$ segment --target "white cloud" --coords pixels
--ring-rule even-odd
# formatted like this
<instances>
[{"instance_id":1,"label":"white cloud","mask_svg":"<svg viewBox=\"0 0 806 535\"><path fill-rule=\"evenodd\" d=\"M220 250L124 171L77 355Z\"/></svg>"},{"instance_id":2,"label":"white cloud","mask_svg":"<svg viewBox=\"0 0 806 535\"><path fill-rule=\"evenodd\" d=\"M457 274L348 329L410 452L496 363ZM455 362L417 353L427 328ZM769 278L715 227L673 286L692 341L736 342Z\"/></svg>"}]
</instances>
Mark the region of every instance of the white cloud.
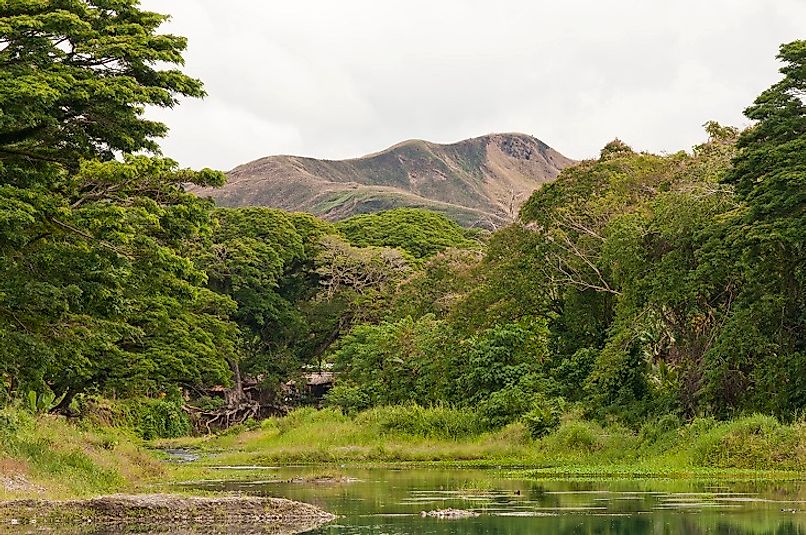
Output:
<instances>
[{"instance_id":1,"label":"white cloud","mask_svg":"<svg viewBox=\"0 0 806 535\"><path fill-rule=\"evenodd\" d=\"M448 142L495 131L522 131L536 136L572 158L594 156L603 144L617 135L641 150L673 151L689 147L703 139L701 124L711 119L741 126L747 123L740 113L764 89L778 79L775 55L779 44L799 38L806 23L806 4L801 0L651 0L573 0L559 1L405 0L297 0L289 2L250 0L141 0L144 7L174 16L165 30L189 37L186 72L204 80L209 96L206 100L150 113L172 127L164 152L186 165L228 168L266 154L291 153L330 158L358 156L413 137Z\"/></svg>"}]
</instances>

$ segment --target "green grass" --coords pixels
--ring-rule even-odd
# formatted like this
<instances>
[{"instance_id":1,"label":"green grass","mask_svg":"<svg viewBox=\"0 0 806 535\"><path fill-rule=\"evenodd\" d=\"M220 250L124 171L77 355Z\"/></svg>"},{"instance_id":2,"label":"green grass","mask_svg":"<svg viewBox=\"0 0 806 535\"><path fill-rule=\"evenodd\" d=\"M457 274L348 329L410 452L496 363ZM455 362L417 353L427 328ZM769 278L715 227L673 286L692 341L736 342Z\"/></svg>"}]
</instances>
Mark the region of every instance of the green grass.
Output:
<instances>
[{"instance_id":1,"label":"green grass","mask_svg":"<svg viewBox=\"0 0 806 535\"><path fill-rule=\"evenodd\" d=\"M91 418L76 422L53 416L35 416L18 409L0 409L0 477L23 477L32 487L12 492L0 488L0 499L36 496L54 498L152 490L154 484L213 477L228 478L254 477L256 471L226 470L215 467L256 465L265 466L296 464L321 465L323 471L336 464L395 466L468 466L501 468L534 479L638 479L661 478L698 479L753 479L806 480L806 423L783 424L771 417L754 415L727 422L701 418L685 425L671 416L646 424L638 431L615 425L602 425L566 414L558 428L544 438L532 439L523 423L515 423L495 431L484 431L475 413L446 407L425 408L411 405L377 408L351 417L334 410L298 409L285 418L271 418L249 428L243 426L216 436L166 439L150 443L150 447L179 446L198 448L204 455L200 462L178 465L160 463L158 452L148 448L133 431Z\"/></svg>"},{"instance_id":2,"label":"green grass","mask_svg":"<svg viewBox=\"0 0 806 535\"><path fill-rule=\"evenodd\" d=\"M22 410L7 408L0 411L0 477L20 478L30 484L11 492L0 485L0 499L35 496L52 498L84 496L128 490L141 482L161 477L165 473L160 463L131 432L120 428L104 426L89 420L72 424L62 417L42 415L34 416Z\"/></svg>"},{"instance_id":3,"label":"green grass","mask_svg":"<svg viewBox=\"0 0 806 535\"><path fill-rule=\"evenodd\" d=\"M415 406L379 407L350 418L334 410L299 409L286 417L265 420L258 429L202 439L180 439L169 444L190 446L215 454L202 461L209 465L256 465L338 463L383 464L451 464L471 466L532 467L534 477L707 477L732 474L743 478L767 474L782 478L798 477L806 472L806 423L784 425L770 417L754 415L728 422L700 419L685 425L670 416L647 424L637 431L616 425L603 426L568 414L556 430L542 439L532 439L523 424L515 423L496 431L484 432L475 413L440 407L427 409Z\"/></svg>"}]
</instances>

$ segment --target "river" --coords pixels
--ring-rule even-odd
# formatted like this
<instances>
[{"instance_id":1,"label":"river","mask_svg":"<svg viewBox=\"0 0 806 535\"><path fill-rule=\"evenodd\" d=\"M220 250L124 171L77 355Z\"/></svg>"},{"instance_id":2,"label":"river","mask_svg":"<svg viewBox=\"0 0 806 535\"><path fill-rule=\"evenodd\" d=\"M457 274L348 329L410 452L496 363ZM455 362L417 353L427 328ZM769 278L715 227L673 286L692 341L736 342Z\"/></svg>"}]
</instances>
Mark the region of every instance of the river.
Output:
<instances>
[{"instance_id":1,"label":"river","mask_svg":"<svg viewBox=\"0 0 806 535\"><path fill-rule=\"evenodd\" d=\"M632 534L806 534L806 486L801 482L759 481L625 480L561 480L531 481L502 471L469 469L378 469L297 467L262 469L254 479L239 481L218 480L193 483L192 487L213 491L239 491L245 494L282 497L311 503L340 516L336 521L311 533L320 534L508 534ZM463 519L441 519L421 516L425 512L450 508L474 511L479 516Z\"/></svg>"}]
</instances>

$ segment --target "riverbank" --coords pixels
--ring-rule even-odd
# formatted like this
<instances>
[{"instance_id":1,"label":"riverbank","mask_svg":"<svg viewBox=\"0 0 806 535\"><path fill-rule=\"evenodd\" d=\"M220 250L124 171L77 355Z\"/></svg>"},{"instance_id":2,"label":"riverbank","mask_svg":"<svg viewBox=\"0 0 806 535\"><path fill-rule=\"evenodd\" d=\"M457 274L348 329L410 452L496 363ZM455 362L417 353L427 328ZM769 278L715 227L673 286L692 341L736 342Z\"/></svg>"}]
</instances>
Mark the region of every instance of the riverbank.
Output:
<instances>
[{"instance_id":1,"label":"riverbank","mask_svg":"<svg viewBox=\"0 0 806 535\"><path fill-rule=\"evenodd\" d=\"M286 417L266 420L256 428L210 437L162 441L157 445L191 448L203 455L198 464L212 467L305 464L335 464L418 465L431 464L521 468L530 468L535 477L767 477L787 479L806 477L806 425L799 423L785 425L770 417L755 415L727 422L703 418L684 425L669 418L649 423L637 431L616 425L604 426L571 416L564 419L554 431L541 438L533 438L523 424L516 423L494 432L461 431L453 421L440 422L437 414L424 416L427 426L401 419L401 407L377 410L351 417L330 410L298 410Z\"/></svg>"},{"instance_id":2,"label":"riverbank","mask_svg":"<svg viewBox=\"0 0 806 535\"><path fill-rule=\"evenodd\" d=\"M92 419L68 421L65 417L46 415L35 416L23 410L5 409L0 412L0 501L22 498L55 499L84 497L121 492L130 492L152 482L168 477L166 467L142 441L128 428L105 425Z\"/></svg>"},{"instance_id":3,"label":"riverbank","mask_svg":"<svg viewBox=\"0 0 806 535\"><path fill-rule=\"evenodd\" d=\"M445 409L397 408L372 410L352 417L330 410L301 409L284 418L271 418L249 428L241 427L219 435L146 442L130 430L90 420L71 421L48 415L33 416L23 411L5 410L0 428L0 500L76 498L121 493L173 492L172 483L214 477L234 479L252 477L266 467L299 464L320 466L323 476L339 477L339 465L388 466L456 466L498 468L503 472L536 479L626 479L637 478L806 480L806 424L784 425L767 416L752 416L728 422L699 419L684 425L668 419L647 424L637 431L615 425L605 426L567 416L554 431L541 438L533 438L523 424L515 423L494 432L481 432L458 424L465 418ZM173 458L160 448L180 448L193 454Z\"/></svg>"},{"instance_id":4,"label":"riverbank","mask_svg":"<svg viewBox=\"0 0 806 535\"><path fill-rule=\"evenodd\" d=\"M130 429L106 425L94 420L70 421L62 417L43 415L34 416L22 410L5 409L0 414L0 526L65 526L92 525L112 529L118 525L130 525L134 518L140 527L149 526L158 533L164 525L191 533L200 525L208 533L252 532L248 529L259 525L261 533L284 534L299 533L333 520L333 515L309 504L281 499L221 495L199 496L200 492L184 489L178 494L171 484L180 474ZM172 494L153 494L156 487Z\"/></svg>"}]
</instances>

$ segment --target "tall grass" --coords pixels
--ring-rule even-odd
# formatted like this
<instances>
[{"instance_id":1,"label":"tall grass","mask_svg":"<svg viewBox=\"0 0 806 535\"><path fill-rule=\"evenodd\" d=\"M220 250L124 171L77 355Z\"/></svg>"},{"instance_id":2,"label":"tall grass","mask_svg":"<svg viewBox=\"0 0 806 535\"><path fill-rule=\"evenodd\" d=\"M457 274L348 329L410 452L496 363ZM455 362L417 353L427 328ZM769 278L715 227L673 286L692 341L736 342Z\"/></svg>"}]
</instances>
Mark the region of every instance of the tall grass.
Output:
<instances>
[{"instance_id":1,"label":"tall grass","mask_svg":"<svg viewBox=\"0 0 806 535\"><path fill-rule=\"evenodd\" d=\"M355 420L357 425L374 429L385 436L406 435L425 438L456 439L477 436L485 431L480 419L476 413L469 411L439 406L431 408L426 408L413 404L403 405L378 407L359 414Z\"/></svg>"},{"instance_id":2,"label":"tall grass","mask_svg":"<svg viewBox=\"0 0 806 535\"><path fill-rule=\"evenodd\" d=\"M541 438L533 438L524 424L517 422L495 431L485 430L475 412L446 407L408 405L376 408L351 417L336 410L299 409L282 418L270 418L254 428L207 438L182 439L184 443L217 451L204 462L211 465L353 463L443 463L482 466L527 466L536 468L534 477L688 477L699 474L711 477L727 470L735 475L755 477L756 470L806 472L806 424L802 422L786 425L769 416L753 415L726 422L701 417L687 424L670 415L645 424L637 431L612 424L604 425L582 419L579 415L565 414L556 430ZM0 476L24 476L35 487L42 486L50 497L75 496L130 490L140 484L160 478L181 477L182 469L167 468L141 446L133 431L88 419L77 424L58 417L34 415L14 408L0 410ZM0 499L20 495L0 489Z\"/></svg>"},{"instance_id":3,"label":"tall grass","mask_svg":"<svg viewBox=\"0 0 806 535\"><path fill-rule=\"evenodd\" d=\"M41 488L50 496L76 496L118 491L128 488L133 482L157 476L162 473L158 461L138 446L134 438L121 429L99 426L90 422L77 424L69 423L62 417L44 415L36 416L19 409L7 408L0 411L0 460L6 473L0 474L6 477L22 477L31 483L30 491L35 493ZM9 494L0 487L0 494ZM24 488L20 494L27 494Z\"/></svg>"},{"instance_id":4,"label":"tall grass","mask_svg":"<svg viewBox=\"0 0 806 535\"><path fill-rule=\"evenodd\" d=\"M697 435L690 437L694 443L692 454L694 462L699 465L726 468L767 469L774 468L788 470L806 471L806 423L801 422L790 425L781 424L774 417L757 414L730 422L714 423Z\"/></svg>"},{"instance_id":5,"label":"tall grass","mask_svg":"<svg viewBox=\"0 0 806 535\"><path fill-rule=\"evenodd\" d=\"M615 473L686 473L697 470L718 469L789 470L806 471L806 425L800 423L785 425L770 417L754 415L727 422L718 422L712 419L698 419L686 424L672 415L645 424L637 431L614 424L604 425L582 419L577 415L565 415L556 430L541 438L532 438L522 422L494 431L485 430L475 412L445 407L427 408L413 405L373 408L350 418L335 410L300 409L283 418L269 419L257 430L213 439L204 446L221 451L214 462L224 464L247 464L355 462L389 463L404 462L449 462L482 465L517 465L549 468L560 474L566 468L573 472L575 467L597 467L593 472L609 467Z\"/></svg>"}]
</instances>

